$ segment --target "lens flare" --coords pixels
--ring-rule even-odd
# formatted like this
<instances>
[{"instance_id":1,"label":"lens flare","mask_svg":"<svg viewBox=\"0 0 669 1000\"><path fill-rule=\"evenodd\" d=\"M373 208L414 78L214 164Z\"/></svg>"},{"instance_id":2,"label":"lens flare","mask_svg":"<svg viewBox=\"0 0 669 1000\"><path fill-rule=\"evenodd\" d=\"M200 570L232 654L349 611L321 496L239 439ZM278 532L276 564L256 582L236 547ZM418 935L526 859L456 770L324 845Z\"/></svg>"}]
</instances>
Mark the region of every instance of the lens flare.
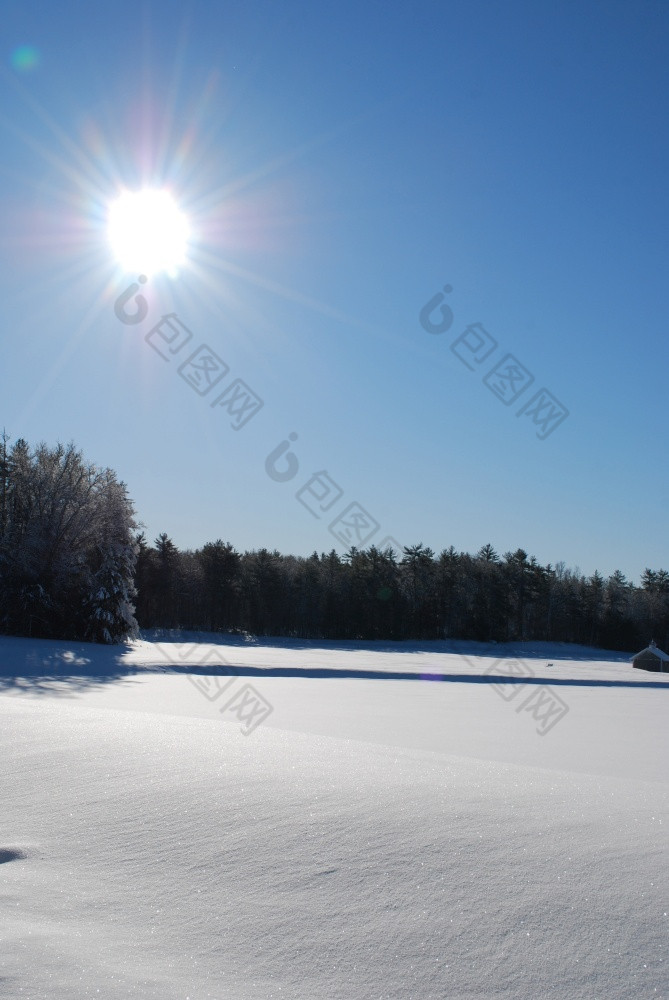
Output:
<instances>
[{"instance_id":1,"label":"lens flare","mask_svg":"<svg viewBox=\"0 0 669 1000\"><path fill-rule=\"evenodd\" d=\"M14 69L20 72L28 72L36 69L39 64L40 56L38 49L31 45L21 45L14 49L11 56L11 63Z\"/></svg>"}]
</instances>

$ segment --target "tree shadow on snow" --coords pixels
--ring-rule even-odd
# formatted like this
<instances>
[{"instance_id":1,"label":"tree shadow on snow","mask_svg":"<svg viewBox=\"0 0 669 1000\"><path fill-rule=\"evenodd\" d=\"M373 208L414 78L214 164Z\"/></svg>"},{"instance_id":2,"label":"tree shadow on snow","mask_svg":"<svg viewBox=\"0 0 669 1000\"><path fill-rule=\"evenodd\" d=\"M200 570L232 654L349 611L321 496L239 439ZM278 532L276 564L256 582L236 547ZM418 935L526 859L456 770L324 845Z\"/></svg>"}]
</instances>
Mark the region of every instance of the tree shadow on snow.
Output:
<instances>
[{"instance_id":1,"label":"tree shadow on snow","mask_svg":"<svg viewBox=\"0 0 669 1000\"><path fill-rule=\"evenodd\" d=\"M163 644L198 643L234 648L262 647L293 650L321 650L387 653L422 653L443 655L480 656L492 659L511 658L549 660L629 662L632 654L628 652L604 649L559 642L521 641L502 643L452 639L400 640L362 639L312 639L292 637L253 635L243 632L209 632L172 629L142 630L141 636L144 640Z\"/></svg>"},{"instance_id":2,"label":"tree shadow on snow","mask_svg":"<svg viewBox=\"0 0 669 1000\"><path fill-rule=\"evenodd\" d=\"M138 672L136 667L123 659L133 652L130 644L107 646L90 643L71 643L60 640L39 640L2 636L0 640L0 693L7 692L53 695L64 697L126 679L130 675Z\"/></svg>"},{"instance_id":3,"label":"tree shadow on snow","mask_svg":"<svg viewBox=\"0 0 669 1000\"><path fill-rule=\"evenodd\" d=\"M496 673L470 674L406 671L377 671L366 669L291 667L255 667L243 665L215 666L190 664L186 667L174 666L166 672L205 676L272 677L283 677L313 679L350 679L369 680L443 682L477 684L527 684L552 686L627 688L660 688L669 691L669 674L664 681L575 678L563 678L551 676L501 675Z\"/></svg>"},{"instance_id":4,"label":"tree shadow on snow","mask_svg":"<svg viewBox=\"0 0 669 1000\"><path fill-rule=\"evenodd\" d=\"M112 683L133 683L132 678L157 673L221 676L292 678L335 680L346 679L389 681L419 681L476 684L522 684L577 687L638 688L669 689L669 674L653 680L630 667L630 679L568 678L551 675L553 671L542 669L540 676L515 675L512 667L504 670L503 661L515 658L511 648L462 642L460 650L453 648L457 643L379 643L373 642L329 643L303 640L257 640L257 646L311 650L335 649L356 652L393 652L458 653L466 662L467 656L482 655L502 661L497 672L458 673L427 668L423 670L385 670L299 666L252 666L230 663L211 662L211 644L219 646L233 659L233 648L250 645L243 636L233 643L228 638L210 633L144 633L144 638L163 643L175 643L175 659L138 665L134 660L138 650L131 644L105 646L88 643L70 643L63 641L0 637L0 693L20 693L68 697ZM514 654L526 662L541 658L543 669L548 665L545 645L541 652L526 650ZM182 660L177 643L185 643L194 654ZM196 642L208 643L199 657L193 647ZM564 651L564 659L577 659L568 647ZM617 654L623 662L628 654ZM559 660L551 648L551 657Z\"/></svg>"}]
</instances>

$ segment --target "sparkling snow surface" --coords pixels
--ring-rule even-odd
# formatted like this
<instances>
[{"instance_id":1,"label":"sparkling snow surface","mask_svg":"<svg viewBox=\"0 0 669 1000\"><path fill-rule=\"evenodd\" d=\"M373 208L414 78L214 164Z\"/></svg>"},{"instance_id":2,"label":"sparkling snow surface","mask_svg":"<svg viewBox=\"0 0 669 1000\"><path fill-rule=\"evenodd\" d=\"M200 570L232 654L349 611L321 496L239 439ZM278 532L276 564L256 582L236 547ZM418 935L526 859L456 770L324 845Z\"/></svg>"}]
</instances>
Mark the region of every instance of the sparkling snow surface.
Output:
<instances>
[{"instance_id":1,"label":"sparkling snow surface","mask_svg":"<svg viewBox=\"0 0 669 1000\"><path fill-rule=\"evenodd\" d=\"M622 654L538 644L511 647L458 644L249 642L212 646L186 635L112 648L0 638L0 996L27 1000L251 998L521 1000L625 1000L669 997L669 677L635 670ZM542 723L522 704L538 690L558 695L567 711L541 736ZM244 689L272 712L251 731L227 704Z\"/></svg>"}]
</instances>

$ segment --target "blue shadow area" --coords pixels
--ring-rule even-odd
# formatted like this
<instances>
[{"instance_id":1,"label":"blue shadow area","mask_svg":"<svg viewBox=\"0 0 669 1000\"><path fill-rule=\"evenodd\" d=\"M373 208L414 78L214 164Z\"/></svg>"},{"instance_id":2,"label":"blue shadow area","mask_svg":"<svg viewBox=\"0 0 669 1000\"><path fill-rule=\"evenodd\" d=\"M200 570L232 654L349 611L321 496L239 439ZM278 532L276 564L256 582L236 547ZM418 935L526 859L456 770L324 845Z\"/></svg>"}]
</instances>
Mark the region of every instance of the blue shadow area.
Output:
<instances>
[{"instance_id":1,"label":"blue shadow area","mask_svg":"<svg viewBox=\"0 0 669 1000\"><path fill-rule=\"evenodd\" d=\"M493 645L464 642L345 643L279 639L258 641L242 636L218 636L207 633L155 632L145 634L146 640L175 645L174 659L163 664L138 667L132 663L133 644L110 646L81 643L0 637L0 691L20 691L33 694L67 696L112 683L132 683L132 679L155 673L169 673L214 676L264 677L333 680L344 679L502 685L548 685L552 687L584 687L669 689L669 674L651 680L630 675L630 679L566 678L551 676L545 646L533 650L524 644ZM179 662L179 643L212 643L230 654L237 648L254 645L285 649L316 650L330 649L354 652L394 652L455 653L464 657L480 655L499 660L543 661L541 675L531 676L488 672L464 673L433 671L385 670L296 666L255 666L213 663L204 651L201 660L189 656L187 663ZM605 654L599 651L602 658L628 662L627 653ZM565 647L562 658L574 661L576 649ZM593 650L583 651L581 659L592 659ZM550 647L550 654L556 661L555 647Z\"/></svg>"}]
</instances>

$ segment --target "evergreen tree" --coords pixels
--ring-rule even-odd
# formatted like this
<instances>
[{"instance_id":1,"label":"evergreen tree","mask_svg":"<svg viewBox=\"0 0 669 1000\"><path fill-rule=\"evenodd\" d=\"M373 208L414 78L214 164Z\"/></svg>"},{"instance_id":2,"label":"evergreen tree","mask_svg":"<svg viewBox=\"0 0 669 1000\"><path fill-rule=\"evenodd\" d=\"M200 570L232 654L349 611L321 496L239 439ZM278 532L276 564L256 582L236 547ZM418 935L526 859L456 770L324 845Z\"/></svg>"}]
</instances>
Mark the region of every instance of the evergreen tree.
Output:
<instances>
[{"instance_id":1,"label":"evergreen tree","mask_svg":"<svg viewBox=\"0 0 669 1000\"><path fill-rule=\"evenodd\" d=\"M230 628L235 624L235 604L239 593L241 556L230 544L219 539L213 543L208 543L195 553L203 572L204 597L208 629L215 630Z\"/></svg>"},{"instance_id":2,"label":"evergreen tree","mask_svg":"<svg viewBox=\"0 0 669 1000\"><path fill-rule=\"evenodd\" d=\"M154 541L155 557L154 568L155 572L153 587L156 597L156 626L163 628L175 628L179 626L178 613L178 585L179 553L177 548L166 533L161 533Z\"/></svg>"},{"instance_id":3,"label":"evergreen tree","mask_svg":"<svg viewBox=\"0 0 669 1000\"><path fill-rule=\"evenodd\" d=\"M94 637L99 641L118 641L136 628L132 609L134 561L134 514L124 486L111 471L86 463L73 444L51 448L42 443L31 453L26 441L19 439L8 454L4 441L0 470L0 496L4 487L3 526L0 535L0 590L2 598L1 629L15 634L81 638Z\"/></svg>"}]
</instances>

